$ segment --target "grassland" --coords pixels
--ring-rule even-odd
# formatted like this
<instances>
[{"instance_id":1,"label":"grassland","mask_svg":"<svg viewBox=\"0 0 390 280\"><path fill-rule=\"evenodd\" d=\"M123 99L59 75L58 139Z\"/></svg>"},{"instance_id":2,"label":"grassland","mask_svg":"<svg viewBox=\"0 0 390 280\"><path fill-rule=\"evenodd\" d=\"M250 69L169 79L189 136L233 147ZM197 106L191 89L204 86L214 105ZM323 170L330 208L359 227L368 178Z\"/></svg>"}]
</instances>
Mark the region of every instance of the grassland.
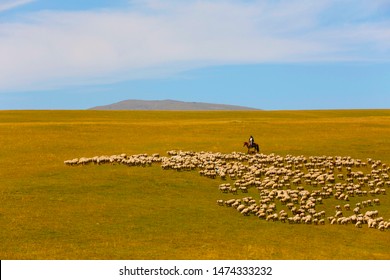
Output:
<instances>
[{"instance_id":1,"label":"grassland","mask_svg":"<svg viewBox=\"0 0 390 280\"><path fill-rule=\"evenodd\" d=\"M147 112L113 111L0 111L0 259L390 259L390 233L366 228L358 229L352 226L330 226L290 225L261 221L253 217L244 217L231 209L216 206L215 200L223 198L217 188L219 181L202 177L196 172L165 171L157 166L142 168L115 165L68 167L63 164L64 160L76 157L120 154L159 153L163 155L170 149L222 152L245 151L241 144L252 134L261 147L261 152L283 155L337 155L365 159L370 157L390 164L390 110L337 110L333 111L270 111L248 112ZM390 199L390 194L381 197L381 204L378 209L383 217L390 218ZM325 210L334 211L331 202Z\"/></svg>"}]
</instances>

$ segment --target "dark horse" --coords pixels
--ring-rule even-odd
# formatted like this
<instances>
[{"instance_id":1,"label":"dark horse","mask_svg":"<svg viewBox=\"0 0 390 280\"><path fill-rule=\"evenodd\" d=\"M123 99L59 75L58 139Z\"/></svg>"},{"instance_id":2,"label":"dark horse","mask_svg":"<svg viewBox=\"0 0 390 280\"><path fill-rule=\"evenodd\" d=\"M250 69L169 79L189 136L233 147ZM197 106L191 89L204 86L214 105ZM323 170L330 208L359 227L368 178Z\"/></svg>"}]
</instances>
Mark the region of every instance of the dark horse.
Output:
<instances>
[{"instance_id":1,"label":"dark horse","mask_svg":"<svg viewBox=\"0 0 390 280\"><path fill-rule=\"evenodd\" d=\"M256 150L252 152L259 152L259 145L255 143L254 142L252 146L249 146L251 145L247 142L246 143L245 141L243 146L248 148L248 153L250 153L252 148L253 149Z\"/></svg>"}]
</instances>

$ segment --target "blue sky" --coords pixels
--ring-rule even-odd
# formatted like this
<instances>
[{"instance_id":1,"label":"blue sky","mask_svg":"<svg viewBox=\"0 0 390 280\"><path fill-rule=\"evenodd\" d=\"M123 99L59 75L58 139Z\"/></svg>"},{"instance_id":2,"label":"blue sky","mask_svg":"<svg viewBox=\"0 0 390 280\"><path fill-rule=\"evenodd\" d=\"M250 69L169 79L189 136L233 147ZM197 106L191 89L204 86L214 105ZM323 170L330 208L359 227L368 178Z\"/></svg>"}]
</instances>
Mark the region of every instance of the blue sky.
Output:
<instances>
[{"instance_id":1,"label":"blue sky","mask_svg":"<svg viewBox=\"0 0 390 280\"><path fill-rule=\"evenodd\" d=\"M0 109L82 109L116 102L126 99L160 100L164 99L231 104L254 107L269 110L294 109L323 109L390 108L390 0L314 0L190 0L186 1L172 0L51 1L45 0L0 0Z\"/></svg>"}]
</instances>

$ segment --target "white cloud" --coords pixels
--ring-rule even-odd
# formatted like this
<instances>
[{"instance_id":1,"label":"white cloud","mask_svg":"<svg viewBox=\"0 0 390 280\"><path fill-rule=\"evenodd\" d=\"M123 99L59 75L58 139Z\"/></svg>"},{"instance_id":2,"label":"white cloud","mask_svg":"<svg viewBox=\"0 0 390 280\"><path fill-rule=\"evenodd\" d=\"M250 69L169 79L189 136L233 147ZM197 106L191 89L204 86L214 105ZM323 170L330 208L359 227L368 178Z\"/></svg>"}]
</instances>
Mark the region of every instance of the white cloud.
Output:
<instances>
[{"instance_id":1,"label":"white cloud","mask_svg":"<svg viewBox=\"0 0 390 280\"><path fill-rule=\"evenodd\" d=\"M36 0L4 0L0 1L0 13L8 10L13 9L18 7L35 1Z\"/></svg>"},{"instance_id":2,"label":"white cloud","mask_svg":"<svg viewBox=\"0 0 390 280\"><path fill-rule=\"evenodd\" d=\"M73 12L46 11L29 14L25 22L0 23L0 91L15 90L37 89L79 84L114 82L127 79L142 78L173 74L181 70L220 64L278 62L327 61L356 59L361 60L381 60L389 51L389 24L365 23L326 27L321 26L318 17L334 4L331 0L315 1L209 1L181 1L130 1L134 4L122 11L104 10ZM366 52L368 44L370 50L376 50L375 54ZM15 4L28 1L12 1Z\"/></svg>"}]
</instances>

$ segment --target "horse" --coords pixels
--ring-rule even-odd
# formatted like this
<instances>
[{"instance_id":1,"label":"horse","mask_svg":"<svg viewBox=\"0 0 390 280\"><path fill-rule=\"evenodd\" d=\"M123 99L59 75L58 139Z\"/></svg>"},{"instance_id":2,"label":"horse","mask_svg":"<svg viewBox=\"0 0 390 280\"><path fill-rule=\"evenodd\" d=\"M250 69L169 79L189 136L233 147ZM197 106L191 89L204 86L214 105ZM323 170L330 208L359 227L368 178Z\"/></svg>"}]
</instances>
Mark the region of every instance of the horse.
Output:
<instances>
[{"instance_id":1,"label":"horse","mask_svg":"<svg viewBox=\"0 0 390 280\"><path fill-rule=\"evenodd\" d=\"M252 152L255 153L255 152L259 152L259 145L255 143L254 142L252 146L249 146L251 145L247 142L244 142L244 145L243 146L248 148L248 154ZM254 151L251 151L251 149L254 149Z\"/></svg>"}]
</instances>

